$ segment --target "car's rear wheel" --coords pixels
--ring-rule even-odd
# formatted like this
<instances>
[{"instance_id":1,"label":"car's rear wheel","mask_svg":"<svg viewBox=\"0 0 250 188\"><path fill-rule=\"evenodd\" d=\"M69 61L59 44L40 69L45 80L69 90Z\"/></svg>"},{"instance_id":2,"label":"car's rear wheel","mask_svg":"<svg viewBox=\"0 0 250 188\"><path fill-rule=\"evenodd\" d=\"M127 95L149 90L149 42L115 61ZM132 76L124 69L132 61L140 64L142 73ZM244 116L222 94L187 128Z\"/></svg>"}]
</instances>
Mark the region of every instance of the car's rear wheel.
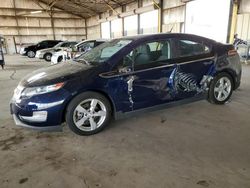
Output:
<instances>
[{"instance_id":1,"label":"car's rear wheel","mask_svg":"<svg viewBox=\"0 0 250 188\"><path fill-rule=\"evenodd\" d=\"M49 62L51 61L52 54L48 53L47 53L44 55L44 59Z\"/></svg>"},{"instance_id":2,"label":"car's rear wheel","mask_svg":"<svg viewBox=\"0 0 250 188\"><path fill-rule=\"evenodd\" d=\"M94 92L85 92L75 97L70 103L67 108L66 115L66 122L71 130L77 134L80 135L91 135L99 132L104 129L104 128L108 123L111 117L111 107L109 102L104 96Z\"/></svg>"},{"instance_id":3,"label":"car's rear wheel","mask_svg":"<svg viewBox=\"0 0 250 188\"><path fill-rule=\"evenodd\" d=\"M35 52L31 50L27 52L27 56L30 58L34 58L35 56Z\"/></svg>"},{"instance_id":4,"label":"car's rear wheel","mask_svg":"<svg viewBox=\"0 0 250 188\"><path fill-rule=\"evenodd\" d=\"M218 74L211 82L209 90L208 99L211 103L219 104L223 104L227 102L230 98L232 94L233 88L233 81L231 76L227 73L223 72L223 73Z\"/></svg>"}]
</instances>

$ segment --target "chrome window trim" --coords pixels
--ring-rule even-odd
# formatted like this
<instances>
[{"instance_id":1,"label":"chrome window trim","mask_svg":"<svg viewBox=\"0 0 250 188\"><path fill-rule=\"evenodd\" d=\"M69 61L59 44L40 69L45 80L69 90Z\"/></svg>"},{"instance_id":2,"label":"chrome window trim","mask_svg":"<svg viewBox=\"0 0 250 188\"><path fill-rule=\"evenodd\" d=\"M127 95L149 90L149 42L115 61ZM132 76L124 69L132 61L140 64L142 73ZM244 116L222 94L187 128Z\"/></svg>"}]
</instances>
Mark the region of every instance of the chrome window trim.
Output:
<instances>
[{"instance_id":1,"label":"chrome window trim","mask_svg":"<svg viewBox=\"0 0 250 188\"><path fill-rule=\"evenodd\" d=\"M116 74L118 75L106 76L102 74L105 74L115 72L117 71L112 71L99 74L100 77L105 78L111 78L115 77L124 76L132 74L134 74L147 71L152 70L164 68L169 67L175 66L176 64L176 63L173 64L171 64L159 66L146 69L141 70L133 71L126 73ZM211 60L215 58L215 56L211 56L211 57L204 58L190 61L180 62L182 63L177 63L178 64L176 65L180 65L192 63L200 61Z\"/></svg>"}]
</instances>

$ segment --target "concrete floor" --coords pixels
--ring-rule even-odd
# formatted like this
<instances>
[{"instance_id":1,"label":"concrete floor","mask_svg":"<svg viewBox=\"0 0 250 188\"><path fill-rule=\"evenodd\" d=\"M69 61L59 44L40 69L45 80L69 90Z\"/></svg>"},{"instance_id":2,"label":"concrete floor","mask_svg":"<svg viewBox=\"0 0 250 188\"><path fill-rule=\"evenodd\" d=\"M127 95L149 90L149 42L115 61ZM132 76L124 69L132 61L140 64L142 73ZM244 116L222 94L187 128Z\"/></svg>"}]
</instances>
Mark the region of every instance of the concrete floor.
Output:
<instances>
[{"instance_id":1,"label":"concrete floor","mask_svg":"<svg viewBox=\"0 0 250 188\"><path fill-rule=\"evenodd\" d=\"M250 66L243 66L243 75L241 88L233 94L232 101L223 106L213 105L206 101L202 101L150 113L114 122L102 132L96 135L87 137L81 137L74 134L66 127L62 133L43 133L16 127L9 113L9 102L13 91L21 77L35 69L49 65L44 62L19 56L6 56L6 70L0 70L0 162L0 187L34 187L38 188L51 187L76 187L91 188L95 187L116 188L152 188L156 187L163 188L200 188L204 187L229 188L250 188Z\"/></svg>"}]
</instances>

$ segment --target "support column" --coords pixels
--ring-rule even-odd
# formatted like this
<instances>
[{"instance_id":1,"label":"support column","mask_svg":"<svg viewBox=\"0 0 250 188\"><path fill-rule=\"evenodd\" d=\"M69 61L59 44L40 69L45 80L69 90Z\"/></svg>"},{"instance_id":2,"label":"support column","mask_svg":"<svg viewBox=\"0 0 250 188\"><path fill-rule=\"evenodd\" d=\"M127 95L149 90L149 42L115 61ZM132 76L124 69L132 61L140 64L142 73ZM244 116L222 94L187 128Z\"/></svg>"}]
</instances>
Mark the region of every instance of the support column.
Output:
<instances>
[{"instance_id":1,"label":"support column","mask_svg":"<svg viewBox=\"0 0 250 188\"><path fill-rule=\"evenodd\" d=\"M88 38L88 34L87 21L85 17L84 21L85 19L85 30L86 38L85 36L86 40Z\"/></svg>"},{"instance_id":2,"label":"support column","mask_svg":"<svg viewBox=\"0 0 250 188\"><path fill-rule=\"evenodd\" d=\"M13 0L14 15L15 16L16 26L18 27L16 27L18 35L19 41L20 44L21 42L21 40L19 26L17 17L16 6L16 0ZM15 47L15 52L17 53L16 41L14 36L13 35L13 39Z\"/></svg>"},{"instance_id":3,"label":"support column","mask_svg":"<svg viewBox=\"0 0 250 188\"><path fill-rule=\"evenodd\" d=\"M159 26L158 24L158 32L161 33L162 32L163 18L163 0L160 0L159 5L160 8L159 9L158 15L159 15L158 22Z\"/></svg>"},{"instance_id":4,"label":"support column","mask_svg":"<svg viewBox=\"0 0 250 188\"><path fill-rule=\"evenodd\" d=\"M53 15L53 8L51 7L49 15L50 15L51 27L52 27L53 39L55 40L56 39L55 34L54 22Z\"/></svg>"},{"instance_id":5,"label":"support column","mask_svg":"<svg viewBox=\"0 0 250 188\"><path fill-rule=\"evenodd\" d=\"M125 36L124 21L124 17L120 18L122 19L122 36ZM122 13L125 12L126 12L126 7L124 4L122 7Z\"/></svg>"},{"instance_id":6,"label":"support column","mask_svg":"<svg viewBox=\"0 0 250 188\"><path fill-rule=\"evenodd\" d=\"M162 31L163 13L162 14L163 11L163 7L162 9L163 5L163 0L160 0L159 3L159 4L154 0L153 1L155 10L156 9L158 9L158 33L161 33Z\"/></svg>"},{"instance_id":7,"label":"support column","mask_svg":"<svg viewBox=\"0 0 250 188\"><path fill-rule=\"evenodd\" d=\"M238 6L237 2L234 2L233 6L232 11L231 23L228 24L231 24L230 31L230 37L229 42L232 43L233 43L235 31L236 31L237 18Z\"/></svg>"},{"instance_id":8,"label":"support column","mask_svg":"<svg viewBox=\"0 0 250 188\"><path fill-rule=\"evenodd\" d=\"M141 34L140 27L140 15L139 13L137 19L138 17L138 23L137 23L138 25L137 28L138 26L137 30L137 34ZM142 0L138 0L138 8L142 7L143 3L142 5Z\"/></svg>"}]
</instances>

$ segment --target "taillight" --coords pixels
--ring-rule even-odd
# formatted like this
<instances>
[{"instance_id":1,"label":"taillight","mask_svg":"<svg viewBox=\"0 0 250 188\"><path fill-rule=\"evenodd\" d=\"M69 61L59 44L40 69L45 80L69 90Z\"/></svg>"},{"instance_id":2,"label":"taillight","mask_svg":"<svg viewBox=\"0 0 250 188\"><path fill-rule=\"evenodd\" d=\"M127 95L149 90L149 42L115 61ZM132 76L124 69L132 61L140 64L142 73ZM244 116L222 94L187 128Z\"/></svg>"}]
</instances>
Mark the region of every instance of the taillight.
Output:
<instances>
[{"instance_id":1,"label":"taillight","mask_svg":"<svg viewBox=\"0 0 250 188\"><path fill-rule=\"evenodd\" d=\"M237 50L233 49L228 51L228 56L233 56L237 55Z\"/></svg>"}]
</instances>

